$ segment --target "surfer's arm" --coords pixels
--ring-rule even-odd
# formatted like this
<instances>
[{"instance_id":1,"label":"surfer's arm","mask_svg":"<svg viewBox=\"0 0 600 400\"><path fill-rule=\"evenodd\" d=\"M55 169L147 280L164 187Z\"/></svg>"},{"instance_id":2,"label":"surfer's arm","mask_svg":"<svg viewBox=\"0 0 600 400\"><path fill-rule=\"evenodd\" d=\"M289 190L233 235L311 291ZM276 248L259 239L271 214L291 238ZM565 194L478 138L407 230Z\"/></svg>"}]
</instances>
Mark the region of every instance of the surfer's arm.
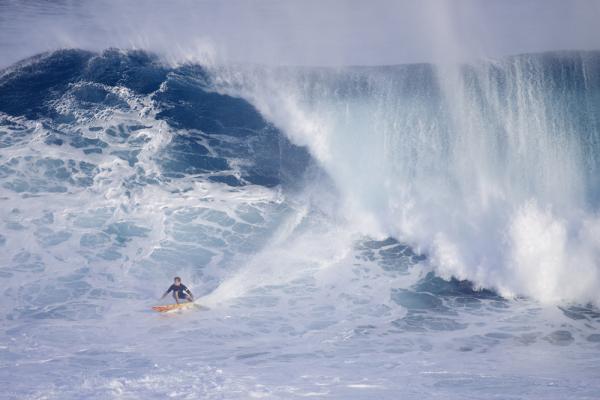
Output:
<instances>
[{"instance_id":1,"label":"surfer's arm","mask_svg":"<svg viewBox=\"0 0 600 400\"><path fill-rule=\"evenodd\" d=\"M194 298L194 297L192 293L189 289L186 289L187 294L188 294L193 302Z\"/></svg>"}]
</instances>

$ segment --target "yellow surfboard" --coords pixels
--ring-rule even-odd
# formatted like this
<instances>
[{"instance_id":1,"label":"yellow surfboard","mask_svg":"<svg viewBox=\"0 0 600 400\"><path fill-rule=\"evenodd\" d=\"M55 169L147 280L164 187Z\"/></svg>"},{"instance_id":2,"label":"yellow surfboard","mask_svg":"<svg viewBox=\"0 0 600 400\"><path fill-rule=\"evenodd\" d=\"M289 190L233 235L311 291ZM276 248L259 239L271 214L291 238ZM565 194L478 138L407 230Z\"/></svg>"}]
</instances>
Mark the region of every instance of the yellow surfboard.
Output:
<instances>
[{"instance_id":1,"label":"yellow surfboard","mask_svg":"<svg viewBox=\"0 0 600 400\"><path fill-rule=\"evenodd\" d=\"M152 307L152 310L159 312L170 312L179 310L188 309L194 307L195 304L193 302L189 302L187 303L173 304L165 305L161 305Z\"/></svg>"}]
</instances>

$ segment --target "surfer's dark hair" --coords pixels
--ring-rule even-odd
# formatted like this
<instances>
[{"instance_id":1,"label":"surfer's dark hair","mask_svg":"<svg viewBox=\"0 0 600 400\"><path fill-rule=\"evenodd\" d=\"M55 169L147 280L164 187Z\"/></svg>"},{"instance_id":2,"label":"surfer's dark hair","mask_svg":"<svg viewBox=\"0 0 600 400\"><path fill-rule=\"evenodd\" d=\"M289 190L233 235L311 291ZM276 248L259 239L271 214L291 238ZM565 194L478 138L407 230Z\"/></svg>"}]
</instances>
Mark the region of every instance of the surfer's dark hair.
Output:
<instances>
[{"instance_id":1,"label":"surfer's dark hair","mask_svg":"<svg viewBox=\"0 0 600 400\"><path fill-rule=\"evenodd\" d=\"M175 280L181 281L181 278L179 276L175 276L177 277L174 277L174 281Z\"/></svg>"}]
</instances>

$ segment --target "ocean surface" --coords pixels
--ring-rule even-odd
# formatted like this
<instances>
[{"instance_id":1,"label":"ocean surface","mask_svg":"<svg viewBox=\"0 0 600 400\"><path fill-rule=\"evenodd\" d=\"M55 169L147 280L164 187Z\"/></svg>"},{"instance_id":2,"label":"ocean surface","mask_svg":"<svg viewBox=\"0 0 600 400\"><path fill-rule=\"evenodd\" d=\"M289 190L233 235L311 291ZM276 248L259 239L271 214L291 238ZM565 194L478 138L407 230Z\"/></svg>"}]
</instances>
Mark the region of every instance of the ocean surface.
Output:
<instances>
[{"instance_id":1,"label":"ocean surface","mask_svg":"<svg viewBox=\"0 0 600 400\"><path fill-rule=\"evenodd\" d=\"M0 398L5 399L378 399L600 399L600 52L563 52L521 55L452 66L417 64L380 67L324 68L172 63L146 51L110 49L100 52L66 49L37 55L0 70ZM166 314L151 311L177 274L197 297L198 309Z\"/></svg>"}]
</instances>

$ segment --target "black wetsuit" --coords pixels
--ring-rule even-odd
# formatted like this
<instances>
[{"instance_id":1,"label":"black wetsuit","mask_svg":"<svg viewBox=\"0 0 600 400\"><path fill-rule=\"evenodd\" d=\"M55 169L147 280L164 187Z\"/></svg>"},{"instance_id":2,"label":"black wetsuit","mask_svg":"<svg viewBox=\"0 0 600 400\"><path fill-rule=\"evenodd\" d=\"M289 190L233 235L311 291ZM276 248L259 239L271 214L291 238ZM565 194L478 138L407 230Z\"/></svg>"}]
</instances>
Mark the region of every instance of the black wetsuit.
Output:
<instances>
[{"instance_id":1,"label":"black wetsuit","mask_svg":"<svg viewBox=\"0 0 600 400\"><path fill-rule=\"evenodd\" d=\"M169 288L167 292L168 293L172 292L170 291L177 292L177 295L178 299L185 299L187 298L186 291L189 295L190 291L185 285L181 284L178 286L174 284L172 284Z\"/></svg>"}]
</instances>

